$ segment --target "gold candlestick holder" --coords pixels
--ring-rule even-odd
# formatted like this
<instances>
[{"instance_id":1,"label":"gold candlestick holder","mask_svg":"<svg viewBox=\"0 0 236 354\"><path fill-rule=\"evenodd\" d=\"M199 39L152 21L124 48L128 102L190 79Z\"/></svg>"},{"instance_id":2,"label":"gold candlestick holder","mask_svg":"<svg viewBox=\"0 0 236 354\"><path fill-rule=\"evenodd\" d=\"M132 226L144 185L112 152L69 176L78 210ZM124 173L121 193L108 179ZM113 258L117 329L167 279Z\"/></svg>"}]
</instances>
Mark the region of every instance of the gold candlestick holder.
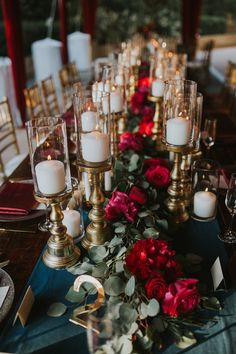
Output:
<instances>
[{"instance_id":1,"label":"gold candlestick holder","mask_svg":"<svg viewBox=\"0 0 236 354\"><path fill-rule=\"evenodd\" d=\"M186 209L184 198L184 194L182 182L181 164L182 158L182 154L186 154L190 148L183 147L173 146L166 146L166 150L174 152L174 163L173 168L171 172L171 184L168 188L168 197L164 202L166 206L167 210L170 215L171 221L175 223L180 223L189 219L189 215Z\"/></svg>"},{"instance_id":2,"label":"gold candlestick holder","mask_svg":"<svg viewBox=\"0 0 236 354\"><path fill-rule=\"evenodd\" d=\"M119 158L120 152L118 147L120 139L119 138L120 135L124 130L126 118L126 116L125 112L120 112L116 113L114 112L112 113L113 127L113 135L112 139L113 147L113 156L117 159Z\"/></svg>"},{"instance_id":3,"label":"gold candlestick holder","mask_svg":"<svg viewBox=\"0 0 236 354\"><path fill-rule=\"evenodd\" d=\"M153 119L154 125L152 129L152 132L156 141L156 146L158 150L163 150L162 137L162 133L163 113L163 97L157 97L152 95L148 95L148 97L147 97L149 102L155 103L155 111Z\"/></svg>"},{"instance_id":4,"label":"gold candlestick holder","mask_svg":"<svg viewBox=\"0 0 236 354\"><path fill-rule=\"evenodd\" d=\"M52 226L50 230L51 235L47 243L47 248L43 255L43 260L46 265L51 268L57 269L61 269L69 267L75 264L78 260L80 256L80 252L79 248L74 245L73 238L66 233L66 227L62 224L63 216L60 204L70 199L72 195L72 191L67 193L67 191L61 194L50 196L42 196L38 194L35 194L35 198L39 203L43 203L51 206L50 221L51 219Z\"/></svg>"},{"instance_id":5,"label":"gold candlestick holder","mask_svg":"<svg viewBox=\"0 0 236 354\"><path fill-rule=\"evenodd\" d=\"M84 249L89 249L94 246L103 245L106 241L110 239L111 231L108 225L105 212L103 206L105 198L101 189L100 184L100 174L110 170L112 166L108 163L104 163L104 164L97 167L88 167L84 165L80 165L79 168L81 172L86 172L91 174L92 180L93 190L90 197L90 203L92 204L92 208L89 214L89 218L91 221L86 230L86 234L81 243Z\"/></svg>"},{"instance_id":6,"label":"gold candlestick holder","mask_svg":"<svg viewBox=\"0 0 236 354\"><path fill-rule=\"evenodd\" d=\"M188 208L190 206L192 194L192 185L190 175L190 165L188 159L188 155L184 155L182 156L181 167L182 177L181 181L183 190L183 197L185 205Z\"/></svg>"}]
</instances>

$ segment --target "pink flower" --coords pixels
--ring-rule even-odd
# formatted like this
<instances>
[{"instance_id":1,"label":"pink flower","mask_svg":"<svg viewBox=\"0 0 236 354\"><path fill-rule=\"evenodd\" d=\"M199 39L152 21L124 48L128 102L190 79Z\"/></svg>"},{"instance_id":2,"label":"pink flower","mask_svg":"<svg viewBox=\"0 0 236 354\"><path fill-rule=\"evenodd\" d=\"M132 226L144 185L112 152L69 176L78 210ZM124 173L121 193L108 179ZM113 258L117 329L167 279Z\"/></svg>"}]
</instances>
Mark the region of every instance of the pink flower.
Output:
<instances>
[{"instance_id":1,"label":"pink flower","mask_svg":"<svg viewBox=\"0 0 236 354\"><path fill-rule=\"evenodd\" d=\"M122 151L125 151L131 149L137 152L139 152L143 150L143 146L144 142L141 134L139 133L124 132L120 137L119 149Z\"/></svg>"},{"instance_id":2,"label":"pink flower","mask_svg":"<svg viewBox=\"0 0 236 354\"><path fill-rule=\"evenodd\" d=\"M129 222L133 222L138 210L133 202L129 199L128 195L122 192L117 191L112 193L112 196L109 202L105 208L106 215L107 219L111 220L115 220L116 219L121 215L123 215Z\"/></svg>"},{"instance_id":3,"label":"pink flower","mask_svg":"<svg viewBox=\"0 0 236 354\"><path fill-rule=\"evenodd\" d=\"M165 295L162 305L163 312L168 315L172 317L178 317L179 315L187 313L194 310L197 306L199 304L200 298L199 292L196 286L198 279L179 279L169 285L168 289Z\"/></svg>"}]
</instances>

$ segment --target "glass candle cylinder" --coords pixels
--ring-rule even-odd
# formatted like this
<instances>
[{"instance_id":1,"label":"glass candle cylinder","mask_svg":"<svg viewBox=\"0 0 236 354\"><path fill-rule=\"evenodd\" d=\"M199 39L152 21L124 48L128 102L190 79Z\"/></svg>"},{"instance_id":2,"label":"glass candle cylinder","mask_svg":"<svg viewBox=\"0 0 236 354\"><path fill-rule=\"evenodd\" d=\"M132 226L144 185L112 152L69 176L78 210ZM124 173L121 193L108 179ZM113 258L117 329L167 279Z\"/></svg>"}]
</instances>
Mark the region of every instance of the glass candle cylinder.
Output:
<instances>
[{"instance_id":1,"label":"glass candle cylinder","mask_svg":"<svg viewBox=\"0 0 236 354\"><path fill-rule=\"evenodd\" d=\"M157 55L156 55L151 58L150 69L150 93L152 96L159 97L163 97L164 91L164 71L163 60Z\"/></svg>"},{"instance_id":2,"label":"glass candle cylinder","mask_svg":"<svg viewBox=\"0 0 236 354\"><path fill-rule=\"evenodd\" d=\"M59 195L67 191L72 191L68 152L66 128L66 124L61 117L43 117L26 122L27 133L30 155L32 173L35 193L42 196L48 196Z\"/></svg>"},{"instance_id":3,"label":"glass candle cylinder","mask_svg":"<svg viewBox=\"0 0 236 354\"><path fill-rule=\"evenodd\" d=\"M199 152L200 148L201 128L202 115L203 99L203 95L199 92L197 92L196 105L196 116L194 130L194 150Z\"/></svg>"},{"instance_id":4,"label":"glass candle cylinder","mask_svg":"<svg viewBox=\"0 0 236 354\"><path fill-rule=\"evenodd\" d=\"M97 167L106 163L111 164L111 132L110 109L110 93L102 91L94 103L92 91L91 91L79 99L79 108L77 108L77 115L78 145L78 163L86 167Z\"/></svg>"},{"instance_id":5,"label":"glass candle cylinder","mask_svg":"<svg viewBox=\"0 0 236 354\"><path fill-rule=\"evenodd\" d=\"M216 161L204 159L194 161L192 168L192 186L193 194L191 210L191 215L193 219L200 221L209 221L214 219L216 215L217 207L217 194L219 183L219 166Z\"/></svg>"},{"instance_id":6,"label":"glass candle cylinder","mask_svg":"<svg viewBox=\"0 0 236 354\"><path fill-rule=\"evenodd\" d=\"M194 128L196 124L196 102L197 86L196 82L188 80L167 80L165 82L163 104L163 132L162 139L164 144L168 146L188 147L192 147L194 142Z\"/></svg>"}]
</instances>

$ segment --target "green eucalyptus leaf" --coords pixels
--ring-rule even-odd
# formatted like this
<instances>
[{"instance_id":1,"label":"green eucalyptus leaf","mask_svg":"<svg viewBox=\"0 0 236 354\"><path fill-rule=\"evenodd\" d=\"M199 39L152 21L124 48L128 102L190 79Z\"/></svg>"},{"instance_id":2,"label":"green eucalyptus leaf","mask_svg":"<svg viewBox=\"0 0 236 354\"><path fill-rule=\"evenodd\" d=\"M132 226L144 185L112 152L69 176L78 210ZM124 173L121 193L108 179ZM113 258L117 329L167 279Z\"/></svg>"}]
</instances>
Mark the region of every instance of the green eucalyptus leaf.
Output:
<instances>
[{"instance_id":1,"label":"green eucalyptus leaf","mask_svg":"<svg viewBox=\"0 0 236 354\"><path fill-rule=\"evenodd\" d=\"M67 306L62 303L58 302L54 302L56 303L51 304L47 312L47 315L51 317L59 317L63 315L66 311L67 310Z\"/></svg>"},{"instance_id":2,"label":"green eucalyptus leaf","mask_svg":"<svg viewBox=\"0 0 236 354\"><path fill-rule=\"evenodd\" d=\"M138 213L138 215L141 219L142 218L149 216L149 212L147 211L142 211Z\"/></svg>"},{"instance_id":3,"label":"green eucalyptus leaf","mask_svg":"<svg viewBox=\"0 0 236 354\"><path fill-rule=\"evenodd\" d=\"M145 229L143 233L143 236L146 238L158 237L159 235L159 231L152 227Z\"/></svg>"},{"instance_id":4,"label":"green eucalyptus leaf","mask_svg":"<svg viewBox=\"0 0 236 354\"><path fill-rule=\"evenodd\" d=\"M122 354L131 354L133 350L133 347L131 337L126 335L122 335L118 340L118 345L117 349L118 349L117 353Z\"/></svg>"},{"instance_id":5,"label":"green eucalyptus leaf","mask_svg":"<svg viewBox=\"0 0 236 354\"><path fill-rule=\"evenodd\" d=\"M120 315L120 319L122 323L130 324L136 321L138 317L138 314L136 310L132 305L127 303L123 303L120 307L119 311Z\"/></svg>"},{"instance_id":6,"label":"green eucalyptus leaf","mask_svg":"<svg viewBox=\"0 0 236 354\"><path fill-rule=\"evenodd\" d=\"M121 160L116 159L115 164L115 169L119 171L121 171L125 169L125 167Z\"/></svg>"},{"instance_id":7,"label":"green eucalyptus leaf","mask_svg":"<svg viewBox=\"0 0 236 354\"><path fill-rule=\"evenodd\" d=\"M128 333L129 334L133 335L138 329L139 328L137 323L135 322L134 321L131 325L129 330Z\"/></svg>"},{"instance_id":8,"label":"green eucalyptus leaf","mask_svg":"<svg viewBox=\"0 0 236 354\"><path fill-rule=\"evenodd\" d=\"M97 293L97 290L95 286L94 288L94 285L89 282L85 282L83 283L83 287L89 294L93 295Z\"/></svg>"},{"instance_id":9,"label":"green eucalyptus leaf","mask_svg":"<svg viewBox=\"0 0 236 354\"><path fill-rule=\"evenodd\" d=\"M132 296L135 290L135 278L136 277L132 276L131 277L127 283L125 289L125 294L128 296Z\"/></svg>"},{"instance_id":10,"label":"green eucalyptus leaf","mask_svg":"<svg viewBox=\"0 0 236 354\"><path fill-rule=\"evenodd\" d=\"M153 227L155 223L154 224L154 220L153 217L149 216L148 216L144 218L144 223L145 221L146 226L151 227Z\"/></svg>"},{"instance_id":11,"label":"green eucalyptus leaf","mask_svg":"<svg viewBox=\"0 0 236 354\"><path fill-rule=\"evenodd\" d=\"M147 189L150 185L147 181L143 181L141 184L142 188Z\"/></svg>"},{"instance_id":12,"label":"green eucalyptus leaf","mask_svg":"<svg viewBox=\"0 0 236 354\"><path fill-rule=\"evenodd\" d=\"M121 242L123 242L121 238L117 236L115 236L110 242L108 246L108 248L111 248L119 245L123 243Z\"/></svg>"},{"instance_id":13,"label":"green eucalyptus leaf","mask_svg":"<svg viewBox=\"0 0 236 354\"><path fill-rule=\"evenodd\" d=\"M221 305L219 301L216 297L210 297L208 298L204 298L202 302L202 306L207 309L214 310L219 310L221 309Z\"/></svg>"},{"instance_id":14,"label":"green eucalyptus leaf","mask_svg":"<svg viewBox=\"0 0 236 354\"><path fill-rule=\"evenodd\" d=\"M130 162L128 167L128 171L131 172L135 171L138 167L138 162L140 158L139 155L135 154L134 153L131 157Z\"/></svg>"},{"instance_id":15,"label":"green eucalyptus leaf","mask_svg":"<svg viewBox=\"0 0 236 354\"><path fill-rule=\"evenodd\" d=\"M184 335L180 338L182 339L175 342L175 343L178 348L183 349L187 348L197 343L197 341L193 334L192 332L191 335L189 333L188 336Z\"/></svg>"},{"instance_id":16,"label":"green eucalyptus leaf","mask_svg":"<svg viewBox=\"0 0 236 354\"><path fill-rule=\"evenodd\" d=\"M124 262L121 260L120 260L116 262L115 267L117 273L123 272L124 270Z\"/></svg>"},{"instance_id":17,"label":"green eucalyptus leaf","mask_svg":"<svg viewBox=\"0 0 236 354\"><path fill-rule=\"evenodd\" d=\"M108 270L108 267L106 263L104 262L100 262L102 263L99 263L93 267L92 274L95 278L100 278L105 277Z\"/></svg>"},{"instance_id":18,"label":"green eucalyptus leaf","mask_svg":"<svg viewBox=\"0 0 236 354\"><path fill-rule=\"evenodd\" d=\"M88 252L90 259L96 263L99 263L104 260L104 259L107 255L107 249L103 246L94 246L96 247L92 247Z\"/></svg>"},{"instance_id":19,"label":"green eucalyptus leaf","mask_svg":"<svg viewBox=\"0 0 236 354\"><path fill-rule=\"evenodd\" d=\"M107 295L117 296L124 292L125 286L125 282L118 276L110 276L104 283L104 288Z\"/></svg>"},{"instance_id":20,"label":"green eucalyptus leaf","mask_svg":"<svg viewBox=\"0 0 236 354\"><path fill-rule=\"evenodd\" d=\"M93 266L91 263L83 262L80 267L81 271L83 270L87 272L92 272ZM79 273L82 274L84 273ZM77 274L79 274L78 272Z\"/></svg>"},{"instance_id":21,"label":"green eucalyptus leaf","mask_svg":"<svg viewBox=\"0 0 236 354\"><path fill-rule=\"evenodd\" d=\"M149 302L147 310L148 316L154 317L155 316L160 312L160 307L159 302L155 299L151 299Z\"/></svg>"},{"instance_id":22,"label":"green eucalyptus leaf","mask_svg":"<svg viewBox=\"0 0 236 354\"><path fill-rule=\"evenodd\" d=\"M114 232L119 234L120 233L124 233L126 230L126 225L123 224L115 228Z\"/></svg>"},{"instance_id":23,"label":"green eucalyptus leaf","mask_svg":"<svg viewBox=\"0 0 236 354\"><path fill-rule=\"evenodd\" d=\"M157 219L156 222L156 224L162 228L163 229L167 231L168 229L168 224L167 220L163 219Z\"/></svg>"},{"instance_id":24,"label":"green eucalyptus leaf","mask_svg":"<svg viewBox=\"0 0 236 354\"><path fill-rule=\"evenodd\" d=\"M127 249L124 245L119 251L116 257L116 259L117 259L123 255L127 250Z\"/></svg>"},{"instance_id":25,"label":"green eucalyptus leaf","mask_svg":"<svg viewBox=\"0 0 236 354\"><path fill-rule=\"evenodd\" d=\"M72 303L81 303L84 299L86 295L86 293L84 289L82 288L80 288L79 292L75 291L72 286L67 293L65 297L66 300Z\"/></svg>"},{"instance_id":26,"label":"green eucalyptus leaf","mask_svg":"<svg viewBox=\"0 0 236 354\"><path fill-rule=\"evenodd\" d=\"M151 206L150 209L150 210L155 211L159 210L160 209L160 205L159 204L155 204Z\"/></svg>"},{"instance_id":27,"label":"green eucalyptus leaf","mask_svg":"<svg viewBox=\"0 0 236 354\"><path fill-rule=\"evenodd\" d=\"M148 305L146 303L142 302L140 308L140 318L143 319L147 318L148 316Z\"/></svg>"}]
</instances>

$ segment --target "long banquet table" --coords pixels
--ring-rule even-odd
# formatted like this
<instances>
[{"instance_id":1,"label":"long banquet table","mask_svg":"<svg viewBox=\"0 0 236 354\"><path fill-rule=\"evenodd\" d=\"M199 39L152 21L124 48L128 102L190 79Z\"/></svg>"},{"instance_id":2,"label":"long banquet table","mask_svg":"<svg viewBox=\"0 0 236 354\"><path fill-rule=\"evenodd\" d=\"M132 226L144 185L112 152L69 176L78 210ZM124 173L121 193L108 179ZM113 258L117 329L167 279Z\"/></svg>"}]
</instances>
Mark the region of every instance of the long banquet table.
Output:
<instances>
[{"instance_id":1,"label":"long banquet table","mask_svg":"<svg viewBox=\"0 0 236 354\"><path fill-rule=\"evenodd\" d=\"M69 288L73 284L75 276L65 270L58 271L47 268L42 261L42 252L50 233L38 232L37 225L38 221L33 219L31 223L11 224L10 227L22 227L32 231L32 233L24 233L0 231L0 260L9 259L11 263L4 269L9 273L13 280L15 288L15 299L10 312L7 317L1 324L0 351L14 353L79 353L84 354L88 352L85 330L73 324L68 321L72 311L76 306L66 301L65 296ZM224 205L225 191L222 190L217 219L208 223L201 223L191 220L181 225L174 237L175 249L180 253L192 252L202 256L204 266L203 275L211 289L210 268L218 256L221 262L227 284L231 287L236 284L235 265L235 247L227 247L216 238L220 230L228 221L228 213ZM193 354L201 352L206 353L221 353L231 354L235 352L236 344L235 328L236 322L236 293L233 289L217 294L223 297L225 303L222 311L217 315L218 321L214 326L196 331L197 344L182 351L176 347L167 338L166 345L161 352L166 353L190 352ZM220 119L220 126L217 143L211 153L212 157L231 170L235 168L235 160L236 144L235 140L225 143L227 136L235 136L235 126L228 121ZM25 328L18 321L12 326L16 311L28 285L32 287L36 299ZM58 318L49 317L46 312L52 302L62 302L69 305L66 313ZM31 178L29 161L27 157L11 177L16 178ZM9 228L9 224L1 223L1 227Z\"/></svg>"}]
</instances>

